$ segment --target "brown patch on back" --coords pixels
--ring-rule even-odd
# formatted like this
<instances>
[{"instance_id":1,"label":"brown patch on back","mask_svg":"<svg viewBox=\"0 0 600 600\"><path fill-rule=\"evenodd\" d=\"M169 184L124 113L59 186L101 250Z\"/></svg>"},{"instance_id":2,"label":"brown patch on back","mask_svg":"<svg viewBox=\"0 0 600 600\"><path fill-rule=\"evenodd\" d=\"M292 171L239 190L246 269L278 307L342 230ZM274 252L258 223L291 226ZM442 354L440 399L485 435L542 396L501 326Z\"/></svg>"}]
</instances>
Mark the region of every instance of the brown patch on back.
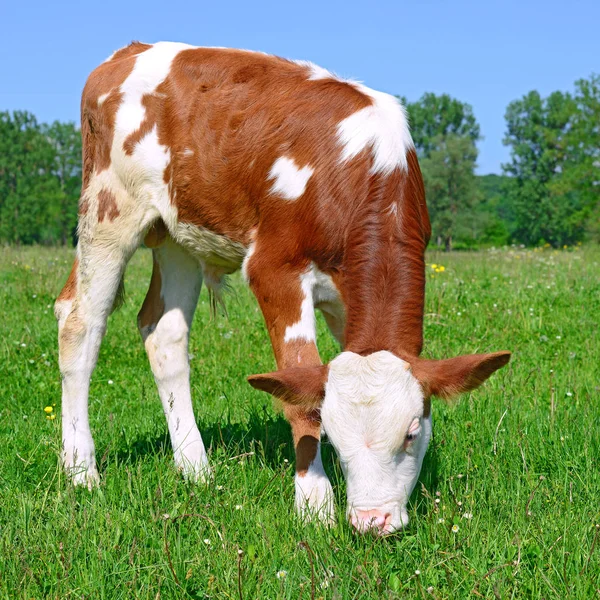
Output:
<instances>
[{"instance_id":1,"label":"brown patch on back","mask_svg":"<svg viewBox=\"0 0 600 600\"><path fill-rule=\"evenodd\" d=\"M276 57L235 50L198 48L183 50L174 58L169 75L152 94L144 95L145 117L140 127L125 140L125 151L132 154L136 144L156 126L160 144L170 149L171 160L164 173L164 181L170 184L172 202L177 206L179 221L200 226L244 244L249 244L249 233L262 219L269 230L289 229L292 222L311 220L321 215L313 215L305 208L316 208L320 196L317 186L305 194L304 216L292 202L282 210L281 199L270 197L268 174L275 160L285 154L299 165L309 165L331 182L327 186L343 190L347 178L338 165L340 150L335 133L338 123L358 110L372 104L372 100L350 84L332 79L311 81L306 67Z\"/></svg>"},{"instance_id":2,"label":"brown patch on back","mask_svg":"<svg viewBox=\"0 0 600 600\"><path fill-rule=\"evenodd\" d=\"M98 194L98 222L103 222L105 217L110 221L112 221L118 217L120 213L117 206L115 194L103 187Z\"/></svg>"},{"instance_id":3,"label":"brown patch on back","mask_svg":"<svg viewBox=\"0 0 600 600\"><path fill-rule=\"evenodd\" d=\"M141 329L156 325L164 313L165 304L161 294L162 282L160 267L154 255L153 256L153 267L151 279L148 291L138 315L138 327Z\"/></svg>"},{"instance_id":4,"label":"brown patch on back","mask_svg":"<svg viewBox=\"0 0 600 600\"><path fill-rule=\"evenodd\" d=\"M81 103L81 125L83 160L82 181L82 193L86 190L92 175L108 168L111 163L110 155L113 139L116 114L122 102L122 94L118 89L131 73L135 64L136 56L152 46L135 42L116 52L110 61L103 63L90 74L83 91ZM108 94L101 106L98 106L98 97Z\"/></svg>"},{"instance_id":5,"label":"brown patch on back","mask_svg":"<svg viewBox=\"0 0 600 600\"><path fill-rule=\"evenodd\" d=\"M166 227L162 219L160 219L154 223L149 230L144 239L144 244L149 248L156 248L163 244L166 238L167 234Z\"/></svg>"},{"instance_id":6,"label":"brown patch on back","mask_svg":"<svg viewBox=\"0 0 600 600\"><path fill-rule=\"evenodd\" d=\"M68 277L67 281L59 295L57 301L71 300L75 297L76 293L77 283L77 273L79 262L77 258L75 258L71 271Z\"/></svg>"}]
</instances>

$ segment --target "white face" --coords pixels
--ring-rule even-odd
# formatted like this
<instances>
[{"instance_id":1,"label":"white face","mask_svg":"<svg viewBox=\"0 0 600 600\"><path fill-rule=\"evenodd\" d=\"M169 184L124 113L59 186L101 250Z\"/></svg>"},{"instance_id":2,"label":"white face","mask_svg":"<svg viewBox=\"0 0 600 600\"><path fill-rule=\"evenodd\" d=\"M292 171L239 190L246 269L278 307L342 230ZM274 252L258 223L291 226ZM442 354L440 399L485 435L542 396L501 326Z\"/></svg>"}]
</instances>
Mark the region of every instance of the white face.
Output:
<instances>
[{"instance_id":1,"label":"white face","mask_svg":"<svg viewBox=\"0 0 600 600\"><path fill-rule=\"evenodd\" d=\"M329 372L321 414L323 428L338 454L347 482L348 516L358 530L374 528L381 533L389 533L408 524L406 505L418 478L431 433L431 417L423 418L424 396L418 380L413 376L407 363L389 352L380 351L365 357L345 351L329 363Z\"/></svg>"}]
</instances>

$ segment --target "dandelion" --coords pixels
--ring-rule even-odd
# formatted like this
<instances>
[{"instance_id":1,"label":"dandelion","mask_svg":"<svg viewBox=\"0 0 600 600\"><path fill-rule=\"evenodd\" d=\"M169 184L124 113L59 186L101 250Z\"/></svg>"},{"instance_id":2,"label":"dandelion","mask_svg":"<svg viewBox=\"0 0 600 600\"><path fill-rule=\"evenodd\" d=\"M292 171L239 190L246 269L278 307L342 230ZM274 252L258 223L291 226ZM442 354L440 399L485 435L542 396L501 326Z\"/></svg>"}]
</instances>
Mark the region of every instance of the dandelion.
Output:
<instances>
[{"instance_id":1,"label":"dandelion","mask_svg":"<svg viewBox=\"0 0 600 600\"><path fill-rule=\"evenodd\" d=\"M51 414L46 416L46 418L49 420L53 420L57 417L56 416L55 414Z\"/></svg>"},{"instance_id":2,"label":"dandelion","mask_svg":"<svg viewBox=\"0 0 600 600\"><path fill-rule=\"evenodd\" d=\"M51 406L46 406L44 409L44 413L45 411L48 415L49 414L53 412L53 407Z\"/></svg>"},{"instance_id":3,"label":"dandelion","mask_svg":"<svg viewBox=\"0 0 600 600\"><path fill-rule=\"evenodd\" d=\"M281 579L279 580L285 579L287 575L287 571L283 570L279 570L276 574L277 579Z\"/></svg>"},{"instance_id":4,"label":"dandelion","mask_svg":"<svg viewBox=\"0 0 600 600\"><path fill-rule=\"evenodd\" d=\"M431 264L431 267L434 271L437 267L438 269L438 265L436 264Z\"/></svg>"},{"instance_id":5,"label":"dandelion","mask_svg":"<svg viewBox=\"0 0 600 600\"><path fill-rule=\"evenodd\" d=\"M452 526L452 531L453 533L457 533L459 530L459 526L455 524L455 525Z\"/></svg>"}]
</instances>

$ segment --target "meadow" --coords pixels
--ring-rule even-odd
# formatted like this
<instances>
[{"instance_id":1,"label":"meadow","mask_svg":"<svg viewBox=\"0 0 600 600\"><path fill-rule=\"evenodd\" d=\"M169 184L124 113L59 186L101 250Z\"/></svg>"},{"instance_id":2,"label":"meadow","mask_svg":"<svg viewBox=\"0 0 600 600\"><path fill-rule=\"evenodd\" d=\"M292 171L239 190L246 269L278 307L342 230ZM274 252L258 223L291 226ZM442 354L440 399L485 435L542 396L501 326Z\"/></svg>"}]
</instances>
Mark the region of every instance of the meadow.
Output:
<instances>
[{"instance_id":1,"label":"meadow","mask_svg":"<svg viewBox=\"0 0 600 600\"><path fill-rule=\"evenodd\" d=\"M473 253L429 254L424 357L443 358L465 353L512 350L513 360L482 387L450 406L433 402L434 435L409 510L409 528L384 539L355 535L344 519L345 493L343 478L332 447L324 443L324 462L337 494L338 524L330 530L301 523L293 512L293 449L288 425L267 395L255 391L244 381L247 375L274 370L274 361L260 312L253 297L236 274L227 301L228 316L211 317L206 289L202 292L190 345L194 409L216 476L207 486L185 483L175 470L161 406L136 325L136 316L148 286L151 261L149 250L140 250L127 268L125 305L111 317L90 392L90 417L102 482L94 492L69 487L60 468L60 388L53 303L66 278L75 252L69 249L4 247L0 253L0 298L2 309L0 347L0 597L31 599L212 598L225 599L326 598L600 598L600 248L586 246L560 250L511 248ZM329 361L339 350L319 316L319 342L322 358Z\"/></svg>"}]
</instances>

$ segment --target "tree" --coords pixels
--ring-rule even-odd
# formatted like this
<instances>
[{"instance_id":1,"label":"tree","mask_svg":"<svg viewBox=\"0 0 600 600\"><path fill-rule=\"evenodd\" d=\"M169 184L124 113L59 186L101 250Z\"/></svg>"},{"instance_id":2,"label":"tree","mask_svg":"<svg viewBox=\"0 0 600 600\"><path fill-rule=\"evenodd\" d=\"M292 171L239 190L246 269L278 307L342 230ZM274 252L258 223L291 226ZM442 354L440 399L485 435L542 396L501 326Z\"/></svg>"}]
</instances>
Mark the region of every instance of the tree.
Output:
<instances>
[{"instance_id":1,"label":"tree","mask_svg":"<svg viewBox=\"0 0 600 600\"><path fill-rule=\"evenodd\" d=\"M56 207L58 211L55 216L59 239L63 245L74 239L77 222L77 210L81 184L81 136L80 132L73 123L61 123L56 121L50 126L43 126L43 132L54 150L54 163L52 169L52 175L56 178L60 191Z\"/></svg>"},{"instance_id":2,"label":"tree","mask_svg":"<svg viewBox=\"0 0 600 600\"><path fill-rule=\"evenodd\" d=\"M576 83L576 95L556 91L544 99L534 91L508 105L506 113L507 131L504 143L511 146L511 162L503 166L504 172L511 176L508 192L509 205L514 225L511 233L516 240L529 245L547 242L555 246L571 244L584 238L586 223L598 202L600 132L599 131L600 108L599 78L593 75L590 81L582 80Z\"/></svg>"},{"instance_id":3,"label":"tree","mask_svg":"<svg viewBox=\"0 0 600 600\"><path fill-rule=\"evenodd\" d=\"M475 144L480 138L480 128L476 120L471 106L452 97L447 94L437 95L430 93L425 93L417 102L409 103L403 97L401 100L407 110L414 144L420 157L427 157L435 147L435 140L442 136L450 135L469 138Z\"/></svg>"},{"instance_id":4,"label":"tree","mask_svg":"<svg viewBox=\"0 0 600 600\"><path fill-rule=\"evenodd\" d=\"M435 136L429 143L431 148L427 157L420 161L423 174L432 226L432 236L439 246L444 246L446 250L451 250L455 236L471 237L473 232L468 230L476 223L469 216L479 197L479 192L474 172L477 156L477 150L474 142L470 137L453 134Z\"/></svg>"},{"instance_id":5,"label":"tree","mask_svg":"<svg viewBox=\"0 0 600 600\"><path fill-rule=\"evenodd\" d=\"M65 243L73 238L77 212L77 200L81 183L80 164L80 134L73 124L40 125L32 114L20 110L11 114L7 112L0 113L0 241L15 243Z\"/></svg>"}]
</instances>

